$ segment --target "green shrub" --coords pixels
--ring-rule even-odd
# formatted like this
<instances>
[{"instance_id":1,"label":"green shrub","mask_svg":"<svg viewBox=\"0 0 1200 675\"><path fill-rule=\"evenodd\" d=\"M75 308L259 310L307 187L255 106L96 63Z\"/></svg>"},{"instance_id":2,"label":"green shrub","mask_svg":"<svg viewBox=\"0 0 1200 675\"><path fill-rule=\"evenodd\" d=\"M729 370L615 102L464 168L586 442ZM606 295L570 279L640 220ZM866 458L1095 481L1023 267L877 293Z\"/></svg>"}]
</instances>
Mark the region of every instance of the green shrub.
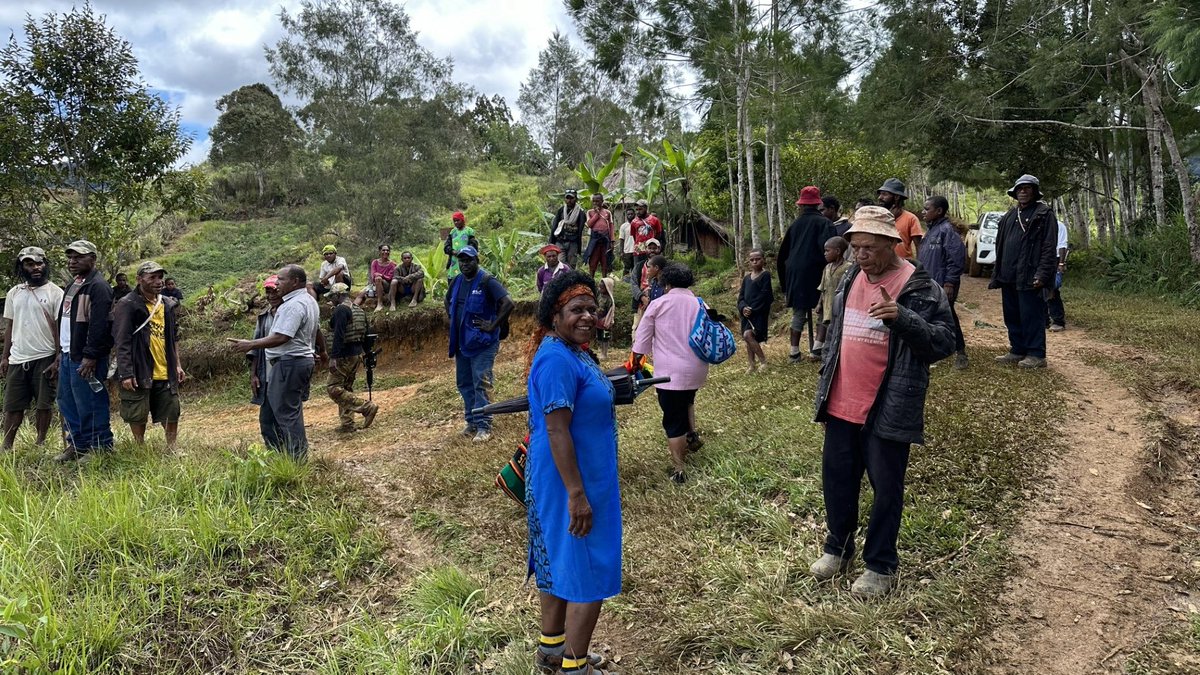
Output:
<instances>
[{"instance_id":1,"label":"green shrub","mask_svg":"<svg viewBox=\"0 0 1200 675\"><path fill-rule=\"evenodd\" d=\"M1093 283L1127 292L1149 294L1165 298L1184 306L1200 308L1200 267L1190 259L1187 227L1180 218L1166 227L1150 231L1140 237L1093 244L1091 248L1077 253L1072 258L1072 268L1083 272Z\"/></svg>"}]
</instances>

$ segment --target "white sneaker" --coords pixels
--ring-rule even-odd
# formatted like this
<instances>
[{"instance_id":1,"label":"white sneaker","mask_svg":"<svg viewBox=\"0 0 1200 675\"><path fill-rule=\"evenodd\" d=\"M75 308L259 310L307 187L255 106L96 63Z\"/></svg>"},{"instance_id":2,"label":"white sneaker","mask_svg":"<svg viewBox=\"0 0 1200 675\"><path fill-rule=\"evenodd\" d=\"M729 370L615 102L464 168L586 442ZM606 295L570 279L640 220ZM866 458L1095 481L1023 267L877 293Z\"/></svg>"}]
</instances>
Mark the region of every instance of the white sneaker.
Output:
<instances>
[{"instance_id":1,"label":"white sneaker","mask_svg":"<svg viewBox=\"0 0 1200 675\"><path fill-rule=\"evenodd\" d=\"M473 442L485 442L489 440L493 436L490 430L482 428L478 430L473 439Z\"/></svg>"}]
</instances>

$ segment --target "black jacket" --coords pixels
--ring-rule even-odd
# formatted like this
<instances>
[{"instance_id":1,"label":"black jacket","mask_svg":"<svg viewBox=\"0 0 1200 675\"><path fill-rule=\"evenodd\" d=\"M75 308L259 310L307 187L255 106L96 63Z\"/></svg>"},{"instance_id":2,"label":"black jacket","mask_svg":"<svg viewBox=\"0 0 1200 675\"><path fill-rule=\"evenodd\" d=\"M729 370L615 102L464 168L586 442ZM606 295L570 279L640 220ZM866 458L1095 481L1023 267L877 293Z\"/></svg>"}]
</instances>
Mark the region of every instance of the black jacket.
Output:
<instances>
[{"instance_id":1,"label":"black jacket","mask_svg":"<svg viewBox=\"0 0 1200 675\"><path fill-rule=\"evenodd\" d=\"M85 358L98 359L107 358L112 348L109 317L112 304L112 290L98 270L95 269L85 278L75 296L71 306L69 319L71 323L71 342L69 351L70 359L77 362ZM60 305L57 320L61 322L63 305ZM70 291L69 283L63 295ZM101 377L108 374L102 372Z\"/></svg>"},{"instance_id":2,"label":"black jacket","mask_svg":"<svg viewBox=\"0 0 1200 675\"><path fill-rule=\"evenodd\" d=\"M577 243L582 243L583 232L587 229L587 208L580 207L574 222L566 220L566 206L562 205L556 212L551 224L550 234L548 242L552 244ZM556 229L565 221L562 234L556 234Z\"/></svg>"},{"instance_id":3,"label":"black jacket","mask_svg":"<svg viewBox=\"0 0 1200 675\"><path fill-rule=\"evenodd\" d=\"M150 389L153 384L154 363L150 348L151 326L148 320L149 314L144 297L135 290L122 298L115 306L113 311L112 328L117 364L116 376L119 381L133 377L139 388ZM171 296L160 295L164 310L164 333L168 383L170 390L176 393L178 385L176 369L178 365L177 355L178 325L176 317L177 301Z\"/></svg>"},{"instance_id":4,"label":"black jacket","mask_svg":"<svg viewBox=\"0 0 1200 675\"><path fill-rule=\"evenodd\" d=\"M1027 227L1017 267L1018 279L1006 279L1002 277L1002 266L1006 240L1016 228L1020 227L1017 216L1019 207L1011 208L1000 221L995 245L996 257L989 288L997 288L1006 283L1015 285L1018 290L1034 290L1033 279L1041 280L1042 289L1053 289L1057 268L1058 221L1052 208L1044 203L1037 202L1034 214Z\"/></svg>"},{"instance_id":5,"label":"black jacket","mask_svg":"<svg viewBox=\"0 0 1200 675\"><path fill-rule=\"evenodd\" d=\"M789 307L801 310L810 310L816 306L821 294L817 289L821 281L822 272L826 263L824 256L824 243L837 234L832 223L818 212L815 207L806 206L801 214L788 229L780 245L777 257L777 269L780 286L784 293Z\"/></svg>"},{"instance_id":6,"label":"black jacket","mask_svg":"<svg viewBox=\"0 0 1200 675\"><path fill-rule=\"evenodd\" d=\"M883 381L864 426L869 431L888 440L920 444L924 442L924 405L929 382L929 365L952 354L955 342L951 309L942 289L919 265L896 299L899 306L899 317L887 325L891 332L888 350L888 362ZM854 263L835 293L832 320L828 330L815 402L815 421L826 421L828 417L825 410L840 352L846 294L861 271L858 265Z\"/></svg>"}]
</instances>

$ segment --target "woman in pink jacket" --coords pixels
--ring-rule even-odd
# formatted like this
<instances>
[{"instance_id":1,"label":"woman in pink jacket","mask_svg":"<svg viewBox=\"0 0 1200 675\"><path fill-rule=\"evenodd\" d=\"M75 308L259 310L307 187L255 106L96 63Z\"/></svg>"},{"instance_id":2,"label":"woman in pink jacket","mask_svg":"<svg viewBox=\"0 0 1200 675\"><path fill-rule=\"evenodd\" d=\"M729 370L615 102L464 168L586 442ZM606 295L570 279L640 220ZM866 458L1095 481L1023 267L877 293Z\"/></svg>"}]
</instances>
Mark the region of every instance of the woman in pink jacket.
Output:
<instances>
[{"instance_id":1,"label":"woman in pink jacket","mask_svg":"<svg viewBox=\"0 0 1200 675\"><path fill-rule=\"evenodd\" d=\"M662 423L667 436L673 466L670 476L675 483L685 483L684 461L687 454L698 450L704 445L696 430L694 403L697 390L705 384L709 365L694 354L689 344L689 336L702 305L690 289L694 282L693 272L685 265L674 261L663 268L659 277L665 289L665 294L650 303L638 326L632 348L635 363L643 354L652 354L655 377L670 376L671 382L655 386L663 414Z\"/></svg>"}]
</instances>

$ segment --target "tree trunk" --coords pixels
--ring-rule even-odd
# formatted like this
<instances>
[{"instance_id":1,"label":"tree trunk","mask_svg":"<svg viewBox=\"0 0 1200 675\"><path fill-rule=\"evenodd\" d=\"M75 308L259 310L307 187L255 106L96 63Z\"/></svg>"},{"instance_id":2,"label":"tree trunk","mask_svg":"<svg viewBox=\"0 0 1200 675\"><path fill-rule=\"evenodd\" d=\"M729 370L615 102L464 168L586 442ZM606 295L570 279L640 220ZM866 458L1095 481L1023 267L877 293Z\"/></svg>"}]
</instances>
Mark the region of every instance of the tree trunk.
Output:
<instances>
[{"instance_id":1,"label":"tree trunk","mask_svg":"<svg viewBox=\"0 0 1200 675\"><path fill-rule=\"evenodd\" d=\"M750 117L749 102L750 68L749 61L746 57L743 72L743 99L738 103L743 109L743 119L745 139L743 146L745 156L748 222L750 227L752 247L757 248L761 246L757 209L757 195L753 149L753 127Z\"/></svg>"},{"instance_id":2,"label":"tree trunk","mask_svg":"<svg viewBox=\"0 0 1200 675\"><path fill-rule=\"evenodd\" d=\"M790 224L787 218L787 197L783 186L781 154L778 144L774 156L774 160L776 164L775 177L777 182L775 191L777 199L775 206L777 210L777 217L779 224L778 239L772 239L773 243L781 241L786 231Z\"/></svg>"},{"instance_id":3,"label":"tree trunk","mask_svg":"<svg viewBox=\"0 0 1200 675\"><path fill-rule=\"evenodd\" d=\"M1089 171L1088 179L1089 199L1095 220L1096 220L1098 233L1101 241L1108 241L1110 231L1104 208L1099 193L1095 172Z\"/></svg>"},{"instance_id":4,"label":"tree trunk","mask_svg":"<svg viewBox=\"0 0 1200 675\"><path fill-rule=\"evenodd\" d=\"M772 122L768 120L766 128L766 140L764 146L764 201L767 207L766 211L768 230L768 241L773 240L776 226L775 212L772 206L774 202L774 188L771 133Z\"/></svg>"},{"instance_id":5,"label":"tree trunk","mask_svg":"<svg viewBox=\"0 0 1200 675\"><path fill-rule=\"evenodd\" d=\"M1148 75L1142 70L1143 79L1142 96L1145 108L1145 122L1148 129L1147 136L1149 151L1151 190L1153 200L1156 226L1160 228L1164 227L1166 222L1166 209L1164 193L1164 180L1161 143L1161 135L1158 129L1158 117L1151 98L1149 80Z\"/></svg>"},{"instance_id":6,"label":"tree trunk","mask_svg":"<svg viewBox=\"0 0 1200 675\"><path fill-rule=\"evenodd\" d=\"M1078 231L1084 248L1090 247L1091 237L1091 229L1089 220L1088 220L1081 193L1077 191L1071 196L1071 203L1070 207L1074 224Z\"/></svg>"},{"instance_id":7,"label":"tree trunk","mask_svg":"<svg viewBox=\"0 0 1200 675\"><path fill-rule=\"evenodd\" d=\"M1188 168L1182 158L1172 126L1163 111L1157 72L1160 64L1156 63L1149 72L1148 86L1144 87L1143 91L1148 93L1157 120L1155 125L1161 132L1168 151L1181 195L1184 219L1189 236L1189 247L1192 261L1200 264L1200 225L1196 222L1195 201L1192 192Z\"/></svg>"}]
</instances>

